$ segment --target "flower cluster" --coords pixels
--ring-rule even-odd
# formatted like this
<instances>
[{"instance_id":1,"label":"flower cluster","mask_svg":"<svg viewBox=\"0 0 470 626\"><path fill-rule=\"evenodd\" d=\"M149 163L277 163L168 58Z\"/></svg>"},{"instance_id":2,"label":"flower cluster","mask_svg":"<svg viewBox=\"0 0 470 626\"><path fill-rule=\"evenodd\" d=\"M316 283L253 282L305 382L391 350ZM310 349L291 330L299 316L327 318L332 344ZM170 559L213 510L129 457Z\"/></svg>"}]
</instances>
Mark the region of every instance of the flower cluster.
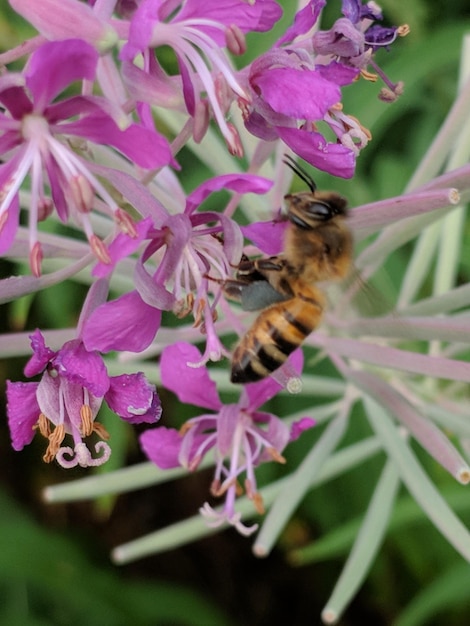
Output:
<instances>
[{"instance_id":1,"label":"flower cluster","mask_svg":"<svg viewBox=\"0 0 470 626\"><path fill-rule=\"evenodd\" d=\"M400 246L419 235L424 247L429 226L437 249L437 219L446 219L470 190L468 164L437 177L443 162L425 179L419 174L404 195L349 210L346 224L363 247L354 264L356 276L325 315L323 324L303 343L310 354L329 358L345 381L311 377L293 340L281 360L280 350L265 351L264 359L281 366L263 380L234 387L220 364L230 359L234 334L242 338L255 320L250 310L286 301L292 269L283 255L285 233L290 227L282 212L283 198L289 191L285 154L292 164L298 158L335 177L353 178L358 157L372 137L365 125L342 105L343 89L353 90L360 80L384 81L378 98L391 103L403 92L402 82L393 82L378 65L374 54L408 32L407 26L383 27L381 11L373 1L342 0L342 14L327 31L318 27L326 0L305 1L284 34L267 50L243 66L248 34L270 32L283 13L276 0L142 0L135 2L60 0L9 0L12 7L39 31L34 38L0 55L3 71L0 77L0 253L9 260L29 264L30 274L0 280L0 298L4 303L80 275L90 286L76 330L24 332L6 339L24 355L27 336L33 352L24 375L39 382L7 382L7 413L13 448L20 451L38 432L48 440L44 461L56 460L63 467L102 465L112 453L106 430L96 419L102 402L129 424L164 422L139 436L142 451L158 468L197 471L206 461L215 465L210 495L224 500L221 509L206 502L199 512L210 527L231 525L247 536L259 528L241 521L248 500L250 516L270 509L254 547L257 554L265 554L325 464L333 460L354 406L363 404L380 449L385 450L396 473L450 541L468 555L470 542L450 509L430 510L436 493L396 427L397 423L461 483L470 482L470 468L456 446L446 436L448 414L456 435L468 435L462 386L470 380L470 366L461 358L469 333L467 316L455 312L470 304L470 290L447 282L450 296L417 300L425 272L416 273L417 256L410 265L393 315L363 319L354 299L359 284L371 277ZM268 491L257 480L257 466L270 461L285 464L284 448L319 422L330 420L299 468ZM322 408L294 411L283 420L271 412L277 394L298 392L302 381L309 394L338 396ZM147 376L183 403L209 411L187 421L179 430ZM233 307L229 296L247 286L255 293L256 306ZM324 619L331 622L347 601L344 596L325 611ZM269 332L282 348L290 339L272 323ZM313 203L317 221L325 220L326 196ZM306 337L300 313L291 316L291 326ZM316 194L315 185L302 168L292 167ZM320 254L322 264L334 245L326 240ZM120 560L133 558L133 546L118 552ZM432 388L429 377L453 381ZM92 455L87 438L100 438ZM139 371L118 374L125 363ZM407 342L410 337L422 342L418 349ZM300 218L289 216L292 223L305 227ZM261 257L265 266L248 260ZM243 275L243 259L250 269Z\"/></svg>"},{"instance_id":2,"label":"flower cluster","mask_svg":"<svg viewBox=\"0 0 470 626\"><path fill-rule=\"evenodd\" d=\"M244 328L225 303L223 283L230 278L244 251L242 227L233 214L237 204L252 194L266 194L273 186L272 180L255 174L278 142L320 169L342 177L352 177L356 158L370 136L358 121L342 112L341 88L352 83L372 60L372 53L379 41L390 43L399 30L380 27L380 14L345 1L342 19L350 24L341 39L355 41L355 46L330 47L327 55L312 35L325 0L313 0L297 13L293 24L271 49L237 71L228 54L241 55L246 49L245 33L269 31L283 14L275 0L259 2L168 2L144 0L134 6L102 2L90 7L78 1L35 3L13 0L12 7L38 29L38 35L27 43L2 54L1 61L6 66L27 56L23 71L5 71L0 79L1 172L0 249L5 256L28 256L33 283L13 278L0 286L8 300L72 276L96 258L90 279L95 281L76 333L55 352L48 348L39 329L31 337L34 355L24 371L27 377L42 375L40 383L8 383L8 417L15 450L31 442L36 429L49 440L45 460L57 459L63 466L96 464L82 440L93 432L106 439L106 432L94 421L103 398L117 414L131 421L156 421L159 411L154 389L139 374L109 378L100 353L159 353L167 342L161 323L163 311L193 318L193 330L181 325L178 335L190 341L205 335L206 349L190 361L194 368L230 355L220 337L234 325L241 334ZM212 131L213 121L231 155L243 156L246 132L258 138L249 173L219 173L186 194L172 170L180 170L176 153L191 139L201 144ZM109 302L92 295L118 274L135 286ZM80 240L44 231L40 226L56 221L81 229L92 253ZM277 228L273 238L254 223L246 226L244 234L264 241L259 250L281 245ZM199 208L210 195L222 190L233 195L223 210ZM161 133L159 120L175 127L173 138ZM44 273L44 268L60 259L61 269ZM109 447L102 441L100 463L110 455ZM334 138L328 141L316 126L322 123ZM74 449L61 446L66 435L72 435ZM250 473L260 459L258 454L249 461ZM21 226L20 210L24 211L28 226ZM173 59L162 54L163 47L172 51ZM217 323L221 305L225 319ZM283 380L292 379L292 365ZM274 446L278 454L287 441ZM238 121L227 121L239 111Z\"/></svg>"}]
</instances>

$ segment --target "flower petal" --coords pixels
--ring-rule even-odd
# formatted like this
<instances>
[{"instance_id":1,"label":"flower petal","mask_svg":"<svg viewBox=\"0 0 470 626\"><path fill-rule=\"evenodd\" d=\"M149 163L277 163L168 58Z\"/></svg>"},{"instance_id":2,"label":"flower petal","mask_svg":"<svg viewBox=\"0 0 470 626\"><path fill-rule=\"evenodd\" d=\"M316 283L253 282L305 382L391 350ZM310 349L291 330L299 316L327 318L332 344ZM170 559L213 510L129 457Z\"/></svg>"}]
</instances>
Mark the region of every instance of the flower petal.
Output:
<instances>
[{"instance_id":1,"label":"flower petal","mask_svg":"<svg viewBox=\"0 0 470 626\"><path fill-rule=\"evenodd\" d=\"M19 223L19 197L16 193L7 209L8 213L6 218L0 230L0 254L2 255L9 250L15 239Z\"/></svg>"},{"instance_id":2,"label":"flower petal","mask_svg":"<svg viewBox=\"0 0 470 626\"><path fill-rule=\"evenodd\" d=\"M161 319L161 311L149 306L142 300L137 292L133 291L122 296L116 300L103 304L96 309L84 325L83 334L83 340L87 350L97 350L101 352L108 352L114 350L128 350L134 352L140 352L150 345L160 325Z\"/></svg>"},{"instance_id":3,"label":"flower petal","mask_svg":"<svg viewBox=\"0 0 470 626\"><path fill-rule=\"evenodd\" d=\"M260 91L261 95L274 111L296 119L306 119L311 121L322 120L329 108L340 101L341 95L338 85L322 77L319 72L306 70L302 70L285 67L275 67L257 75L253 80L255 90Z\"/></svg>"},{"instance_id":4,"label":"flower petal","mask_svg":"<svg viewBox=\"0 0 470 626\"><path fill-rule=\"evenodd\" d=\"M50 349L45 345L45 341L43 336L39 329L36 329L29 337L31 341L31 347L33 351L33 355L25 366L24 372L27 377L32 377L42 372L55 355L57 353Z\"/></svg>"},{"instance_id":5,"label":"flower petal","mask_svg":"<svg viewBox=\"0 0 470 626\"><path fill-rule=\"evenodd\" d=\"M179 454L182 441L182 437L177 430L167 428L162 426L157 428L148 430L141 434L139 438L140 444L142 449L148 458L159 467L163 469L175 468L179 466Z\"/></svg>"},{"instance_id":6,"label":"flower petal","mask_svg":"<svg viewBox=\"0 0 470 626\"><path fill-rule=\"evenodd\" d=\"M84 324L91 314L97 307L106 302L109 290L109 284L107 280L103 279L97 279L90 287L82 307L79 320L77 324L77 337L81 339L81 333Z\"/></svg>"},{"instance_id":7,"label":"flower petal","mask_svg":"<svg viewBox=\"0 0 470 626\"><path fill-rule=\"evenodd\" d=\"M261 431L261 435L269 442L270 446L279 453L281 453L289 442L290 438L289 428L286 423L276 416L268 413L254 413L253 418L256 423L260 423L268 422L268 427L267 432L263 429L257 427L257 430ZM268 451L263 451L259 459L270 461L272 458Z\"/></svg>"},{"instance_id":8,"label":"flower petal","mask_svg":"<svg viewBox=\"0 0 470 626\"><path fill-rule=\"evenodd\" d=\"M161 404L154 385L150 384L142 372L132 374L125 374L110 378L110 387L104 398L111 409L128 422L133 424L145 422L148 423L155 423L160 419L162 411Z\"/></svg>"},{"instance_id":9,"label":"flower petal","mask_svg":"<svg viewBox=\"0 0 470 626\"><path fill-rule=\"evenodd\" d=\"M327 65L320 65L316 66L316 70L327 80L335 83L340 86L349 85L356 79L360 72L359 68L350 67L336 61L332 61Z\"/></svg>"},{"instance_id":10,"label":"flower petal","mask_svg":"<svg viewBox=\"0 0 470 626\"><path fill-rule=\"evenodd\" d=\"M333 175L345 178L352 178L355 168L355 156L352 150L340 144L335 144L327 142L320 133L307 131L302 129L282 127L277 127L280 138L299 156L309 163L320 170L325 171Z\"/></svg>"},{"instance_id":11,"label":"flower petal","mask_svg":"<svg viewBox=\"0 0 470 626\"><path fill-rule=\"evenodd\" d=\"M217 447L216 445L217 453L222 456L228 456L234 445L235 429L238 427L240 420L241 407L237 404L229 404L221 406L216 422L214 419L214 425L216 425Z\"/></svg>"},{"instance_id":12,"label":"flower petal","mask_svg":"<svg viewBox=\"0 0 470 626\"><path fill-rule=\"evenodd\" d=\"M85 79L92 81L95 77L96 68L99 56L96 50L81 39L69 39L65 41L54 41L43 44L32 56L25 72L26 84L33 97L35 111L42 110L61 92L74 81Z\"/></svg>"},{"instance_id":13,"label":"flower petal","mask_svg":"<svg viewBox=\"0 0 470 626\"><path fill-rule=\"evenodd\" d=\"M0 101L9 112L12 118L21 121L23 117L32 111L33 106L29 97L24 88L20 86L16 86L4 85L0 83ZM3 153L23 140L17 129L2 129L1 145L1 152ZM9 118L2 112L2 118L5 123ZM6 123L7 128L12 125Z\"/></svg>"},{"instance_id":14,"label":"flower petal","mask_svg":"<svg viewBox=\"0 0 470 626\"><path fill-rule=\"evenodd\" d=\"M6 384L7 408L8 425L10 430L11 439L13 448L18 451L30 443L34 437L35 433L34 427L39 418L40 411L36 396L38 383L11 382L7 379Z\"/></svg>"},{"instance_id":15,"label":"flower petal","mask_svg":"<svg viewBox=\"0 0 470 626\"><path fill-rule=\"evenodd\" d=\"M175 393L180 401L202 407L217 410L221 405L215 382L210 379L206 367L191 367L190 364L200 362L201 354L195 346L182 342L177 342L163 350L160 363L161 377L164 387Z\"/></svg>"},{"instance_id":16,"label":"flower petal","mask_svg":"<svg viewBox=\"0 0 470 626\"><path fill-rule=\"evenodd\" d=\"M244 236L254 244L264 253L268 255L277 255L282 252L284 245L284 237L288 221L275 221L271 220L269 221L252 223L241 227Z\"/></svg>"},{"instance_id":17,"label":"flower petal","mask_svg":"<svg viewBox=\"0 0 470 626\"><path fill-rule=\"evenodd\" d=\"M140 258L136 264L134 272L134 284L143 302L157 310L171 310L175 304L176 300L175 296L164 287L160 280L158 283L153 277L149 275ZM164 262L172 255L168 250L163 259L160 265L159 272L166 276L171 276L171 273L162 272L164 266Z\"/></svg>"},{"instance_id":18,"label":"flower petal","mask_svg":"<svg viewBox=\"0 0 470 626\"><path fill-rule=\"evenodd\" d=\"M309 429L315 426L317 422L312 418L308 417L304 417L292 423L290 433L290 442L294 441L299 438L304 431Z\"/></svg>"},{"instance_id":19,"label":"flower petal","mask_svg":"<svg viewBox=\"0 0 470 626\"><path fill-rule=\"evenodd\" d=\"M228 174L215 177L208 180L203 183L188 195L186 204L185 213L191 213L212 193L224 189L228 189L242 194L251 192L260 194L265 193L271 189L273 181L263 177L249 174Z\"/></svg>"},{"instance_id":20,"label":"flower petal","mask_svg":"<svg viewBox=\"0 0 470 626\"><path fill-rule=\"evenodd\" d=\"M104 263L100 262L93 268L92 275L99 277L105 277L113 270L118 261L129 256L136 251L142 242L147 237L148 232L152 225L152 221L149 217L138 222L135 226L137 236L132 237L125 233L120 232L108 246L108 252L111 259L111 263Z\"/></svg>"},{"instance_id":21,"label":"flower petal","mask_svg":"<svg viewBox=\"0 0 470 626\"><path fill-rule=\"evenodd\" d=\"M99 144L105 145L110 144L137 165L146 169L162 167L169 164L178 167L177 163L173 158L170 146L166 138L154 131L136 124L132 124L122 131L110 117L102 113L96 113L82 118L74 122L68 123L66 127L68 133L85 138Z\"/></svg>"},{"instance_id":22,"label":"flower petal","mask_svg":"<svg viewBox=\"0 0 470 626\"><path fill-rule=\"evenodd\" d=\"M213 211L208 211L191 215L191 222L193 227L211 222L220 222L223 234L223 247L228 262L234 265L240 261L243 249L243 236L239 225L233 220L221 213Z\"/></svg>"},{"instance_id":23,"label":"flower petal","mask_svg":"<svg viewBox=\"0 0 470 626\"><path fill-rule=\"evenodd\" d=\"M133 14L130 24L128 40L121 50L119 56L120 60L133 61L138 52L143 52L149 45L151 38L153 27L158 18L158 12L162 3L161 0L142 0Z\"/></svg>"},{"instance_id":24,"label":"flower petal","mask_svg":"<svg viewBox=\"0 0 470 626\"><path fill-rule=\"evenodd\" d=\"M283 389L283 385L276 380L271 376L268 377L258 382L247 384L244 388L244 392L248 401L248 406L250 410L255 410L272 398ZM290 369L296 374L300 375L303 365L303 353L301 349L296 349L290 356L286 363Z\"/></svg>"},{"instance_id":25,"label":"flower petal","mask_svg":"<svg viewBox=\"0 0 470 626\"><path fill-rule=\"evenodd\" d=\"M65 418L66 431L68 432L68 423L72 424L75 428L81 431L82 427L82 410L85 405L91 410L92 419L95 418L102 404L102 396L98 397L90 393L86 394L83 384L71 382L63 378L60 387L60 391L58 395L52 394L52 401L58 402L54 408L57 412L57 417L61 420ZM46 393L46 388L43 383L48 378L52 378L45 373L38 389L38 401L43 412L44 412L45 402L44 394ZM62 398L65 409L65 416L64 416L61 405ZM56 378L55 382L61 378ZM49 413L45 414L49 417Z\"/></svg>"},{"instance_id":26,"label":"flower petal","mask_svg":"<svg viewBox=\"0 0 470 626\"><path fill-rule=\"evenodd\" d=\"M52 364L59 374L68 381L87 389L95 396L99 398L103 397L109 387L109 377L105 365L101 356L96 351L88 351L80 339L75 339L64 344L53 359Z\"/></svg>"},{"instance_id":27,"label":"flower petal","mask_svg":"<svg viewBox=\"0 0 470 626\"><path fill-rule=\"evenodd\" d=\"M307 33L317 22L320 12L326 3L326 0L311 0L305 7L296 13L293 25L287 29L283 36L274 44L277 46L290 42L299 35Z\"/></svg>"},{"instance_id":28,"label":"flower petal","mask_svg":"<svg viewBox=\"0 0 470 626\"><path fill-rule=\"evenodd\" d=\"M220 46L225 46L225 30L211 26L212 23L218 23L229 27L235 24L242 32L259 31L263 32L269 30L282 17L282 8L273 0L264 0L260 2L248 2L241 0L233 0L221 2L217 0L206 0L202 3L198 0L186 0L181 10L174 19L175 23L185 20L201 20L201 24L198 24L198 29L208 35Z\"/></svg>"}]
</instances>

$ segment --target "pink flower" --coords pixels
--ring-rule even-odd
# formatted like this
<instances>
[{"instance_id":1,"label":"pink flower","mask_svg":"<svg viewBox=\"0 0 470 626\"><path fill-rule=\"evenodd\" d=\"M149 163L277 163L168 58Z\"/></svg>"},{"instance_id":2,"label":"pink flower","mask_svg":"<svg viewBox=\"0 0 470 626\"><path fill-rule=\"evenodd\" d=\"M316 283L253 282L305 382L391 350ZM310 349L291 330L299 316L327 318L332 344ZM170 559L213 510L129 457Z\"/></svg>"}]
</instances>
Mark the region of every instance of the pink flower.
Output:
<instances>
[{"instance_id":1,"label":"pink flower","mask_svg":"<svg viewBox=\"0 0 470 626\"><path fill-rule=\"evenodd\" d=\"M232 274L232 266L239 262L242 253L243 239L239 226L221 212L198 211L199 206L211 193L224 189L242 193L266 193L273 183L267 179L247 174L231 174L212 178L202 184L189 195L181 212L170 216L156 201L145 207L149 215L137 228L138 236L129 243L129 237L120 234L110 246L111 262L98 264L93 273L102 277L110 272L114 264L145 239L148 244L137 264L135 274L136 290L97 308L85 325L83 337L87 349L100 351L121 350L142 351L150 345L159 327L163 310L173 310L180 318L192 312L196 325L204 324L208 347L203 359L218 360L224 351L213 325L215 314L215 304L210 304L210 291L220 290L214 280L223 280Z\"/></svg>"},{"instance_id":2,"label":"pink flower","mask_svg":"<svg viewBox=\"0 0 470 626\"><path fill-rule=\"evenodd\" d=\"M115 121L122 123L122 112L100 96L85 96L57 97L76 80L94 80L98 56L96 50L83 41L77 39L43 44L31 57L23 74L5 74L0 77L0 100L6 111L0 114L0 154L4 155L4 163L0 167L0 253L7 251L13 242L17 231L19 215L18 191L29 172L31 180L31 198L29 212L30 265L33 273L39 277L41 270L42 250L37 238L38 222L44 219L55 209L61 221L66 222L72 216L81 225L95 255L105 263L110 260L104 243L93 233L89 214L92 210L95 193L101 197L104 212L111 215L124 231L134 234L132 222L118 206L106 189L94 175L85 159L70 146L70 138L81 138L94 143L111 145L140 167L147 168L159 167L173 161L167 140L155 132L132 123L122 130Z\"/></svg>"},{"instance_id":3,"label":"pink flower","mask_svg":"<svg viewBox=\"0 0 470 626\"><path fill-rule=\"evenodd\" d=\"M376 64L373 59L374 52L381 47L387 47L395 41L397 37L406 35L409 30L407 26L398 27L384 27L375 22L382 20L382 15L379 7L374 2L369 2L364 5L358 0L343 0L342 7L344 17L337 19L331 29L325 31L319 30L313 36L313 46L316 53L323 58L323 64L328 58L338 60L342 65L359 69L366 78L372 78L367 72L367 67L371 66L382 79L386 85L379 97L386 101L392 101L402 94L403 85L400 81L394 85Z\"/></svg>"},{"instance_id":4,"label":"pink flower","mask_svg":"<svg viewBox=\"0 0 470 626\"><path fill-rule=\"evenodd\" d=\"M132 65L127 66L130 90L143 102L156 104L158 99L162 105L160 92L167 94L167 102L172 109L183 104L194 122L193 135L198 142L207 130L210 113L214 117L232 154L241 154L241 143L234 126L226 122L225 115L234 95L241 98L245 95L222 48L227 44L234 53L244 52L244 32L269 30L282 14L282 10L274 0L253 3L242 0L210 0L202 3L196 0L181 2L164 3L159 0L143 0L133 15L130 26L128 41L121 51L121 58L131 64L137 54L144 54L144 72L135 71ZM164 45L171 47L176 55L180 74L176 80L167 75L156 59L153 49ZM139 107L145 116L149 120L148 107Z\"/></svg>"},{"instance_id":5,"label":"pink flower","mask_svg":"<svg viewBox=\"0 0 470 626\"><path fill-rule=\"evenodd\" d=\"M40 382L7 382L7 413L13 448L18 451L30 443L34 437L36 429L50 441L43 459L48 463L55 458L64 467L102 465L109 457L112 451L105 440L109 437L105 429L94 420L104 399L111 410L130 423L155 423L161 416L161 405L154 386L150 384L142 373L109 376L101 356L95 351L87 351L80 337L67 342L56 352L47 347L40 331L36 330L30 337L33 355L25 367L25 376L30 377L41 375ZM86 317L102 296L102 285L99 280L91 289L83 308L82 317ZM95 432L102 440L95 447L95 451L101 455L94 458L83 439ZM66 435L71 435L74 445L73 449L62 444Z\"/></svg>"},{"instance_id":6,"label":"pink flower","mask_svg":"<svg viewBox=\"0 0 470 626\"><path fill-rule=\"evenodd\" d=\"M200 511L215 527L225 522L235 526L242 534L251 534L258 526L247 527L242 523L235 507L235 503L240 476L244 475L245 491L259 513L263 512L262 498L257 491L255 469L260 463L273 460L284 464L282 452L288 443L299 436L304 430L313 426L313 420L305 418L293 424L290 430L284 422L272 414L259 411L259 407L281 390L280 384L270 378L244 387L239 400L236 404L224 404L219 397L215 383L211 380L205 367L191 367L191 363L201 360L196 346L178 342L163 351L161 359L161 373L163 386L175 393L181 402L209 409L214 411L189 420L180 431L162 427L147 431L140 436L141 445L148 457L162 469L181 465L191 470L196 469L207 452L213 448L216 461L215 476L210 490L213 496L225 496L225 505L222 513L216 513L207 502ZM298 372L301 368L300 353L296 353L292 360L292 365Z\"/></svg>"},{"instance_id":7,"label":"pink flower","mask_svg":"<svg viewBox=\"0 0 470 626\"><path fill-rule=\"evenodd\" d=\"M242 74L246 82L245 91L249 94L247 98L239 98L238 102L241 108L246 128L254 135L266 141L270 141L280 138L297 154L319 169L347 178L354 174L355 158L367 141L367 134L358 132L359 124L341 112L341 86L351 83L358 75L359 70L332 62L330 67L317 67L314 56L304 46L282 48L276 46L269 52L256 59ZM316 122L325 121L334 131L342 143L328 142L318 131ZM353 140L350 129L354 129L356 135ZM291 35L296 34L295 28Z\"/></svg>"}]
</instances>

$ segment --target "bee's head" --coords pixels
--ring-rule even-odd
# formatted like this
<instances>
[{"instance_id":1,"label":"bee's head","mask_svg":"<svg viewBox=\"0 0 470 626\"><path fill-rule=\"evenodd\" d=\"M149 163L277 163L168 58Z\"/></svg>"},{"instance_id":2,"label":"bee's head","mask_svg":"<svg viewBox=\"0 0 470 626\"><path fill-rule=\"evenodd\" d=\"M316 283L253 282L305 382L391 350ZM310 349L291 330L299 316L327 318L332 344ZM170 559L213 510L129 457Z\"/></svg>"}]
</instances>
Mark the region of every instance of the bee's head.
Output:
<instances>
[{"instance_id":1,"label":"bee's head","mask_svg":"<svg viewBox=\"0 0 470 626\"><path fill-rule=\"evenodd\" d=\"M289 194L285 196L288 207L288 219L294 224L300 228L309 229L315 228L324 223L346 214L347 206L347 202L345 198L333 192L302 192L295 194Z\"/></svg>"}]
</instances>

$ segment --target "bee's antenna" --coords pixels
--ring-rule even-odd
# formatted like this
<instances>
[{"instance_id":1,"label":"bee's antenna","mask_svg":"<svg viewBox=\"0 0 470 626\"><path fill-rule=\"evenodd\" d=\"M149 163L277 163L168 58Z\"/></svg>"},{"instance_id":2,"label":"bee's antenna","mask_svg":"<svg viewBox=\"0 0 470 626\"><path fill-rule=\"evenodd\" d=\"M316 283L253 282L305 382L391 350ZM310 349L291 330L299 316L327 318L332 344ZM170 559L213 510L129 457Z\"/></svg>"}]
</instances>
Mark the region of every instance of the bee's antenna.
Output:
<instances>
[{"instance_id":1,"label":"bee's antenna","mask_svg":"<svg viewBox=\"0 0 470 626\"><path fill-rule=\"evenodd\" d=\"M283 161L300 179L304 181L312 192L316 192L315 191L317 187L313 179L306 170L301 167L290 155L285 154Z\"/></svg>"}]
</instances>

